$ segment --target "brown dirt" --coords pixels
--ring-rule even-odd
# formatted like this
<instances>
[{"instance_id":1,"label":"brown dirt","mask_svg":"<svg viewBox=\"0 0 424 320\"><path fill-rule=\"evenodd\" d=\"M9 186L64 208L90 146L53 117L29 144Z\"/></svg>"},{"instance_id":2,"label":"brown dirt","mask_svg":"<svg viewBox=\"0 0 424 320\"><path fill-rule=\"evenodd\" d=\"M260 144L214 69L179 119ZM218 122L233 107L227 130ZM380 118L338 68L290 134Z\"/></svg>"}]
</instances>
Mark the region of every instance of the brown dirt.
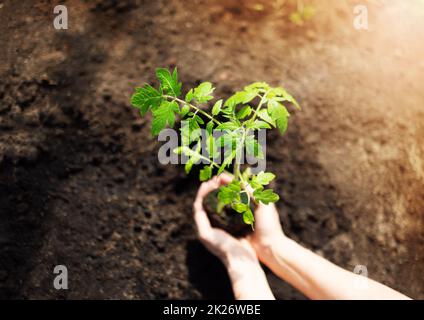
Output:
<instances>
[{"instance_id":1,"label":"brown dirt","mask_svg":"<svg viewBox=\"0 0 424 320\"><path fill-rule=\"evenodd\" d=\"M232 294L225 271L221 264L196 241L191 214L191 206L198 183L195 175L186 176L180 166L161 166L157 160L158 142L149 135L149 119L141 119L128 102L133 87L154 80L154 68L178 65L185 88L207 79L217 84L217 95L226 95L252 81L263 80L275 85L282 84L298 98L304 109L292 117L287 135L281 139L275 131L268 136L268 168L277 174L277 191L282 199L278 204L285 233L349 271L359 264L367 266L369 276L416 298L424 299L424 90L424 9L418 1L369 1L370 31L357 31L352 26L354 1L312 1L318 10L316 17L301 28L289 23L281 9L274 10L279 1L126 0L119 1L66 1L70 18L68 30L55 30L52 25L54 1L0 1L0 249L0 298L231 298ZM54 265L65 264L69 271L69 291L56 291L52 285ZM269 278L276 296L281 299L304 298L270 273ZM255 10L257 2L264 4L263 10Z\"/></svg>"},{"instance_id":2,"label":"brown dirt","mask_svg":"<svg viewBox=\"0 0 424 320\"><path fill-rule=\"evenodd\" d=\"M242 238L252 234L253 231L251 225L245 224L242 218L242 214L239 213L233 209L229 205L225 206L220 212L217 211L217 207L218 203L217 197L218 191L213 191L206 196L203 202L204 209L206 211L211 224L214 228L218 228L222 229L237 238ZM254 206L251 204L252 212L254 212Z\"/></svg>"}]
</instances>

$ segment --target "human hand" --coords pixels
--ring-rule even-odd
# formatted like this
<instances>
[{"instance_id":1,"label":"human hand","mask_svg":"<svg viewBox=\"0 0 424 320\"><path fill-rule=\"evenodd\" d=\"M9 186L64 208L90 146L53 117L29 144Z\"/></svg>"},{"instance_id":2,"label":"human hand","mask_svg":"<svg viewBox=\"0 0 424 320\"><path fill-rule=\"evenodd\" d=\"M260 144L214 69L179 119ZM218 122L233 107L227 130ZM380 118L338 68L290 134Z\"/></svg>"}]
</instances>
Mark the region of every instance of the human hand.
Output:
<instances>
[{"instance_id":1,"label":"human hand","mask_svg":"<svg viewBox=\"0 0 424 320\"><path fill-rule=\"evenodd\" d=\"M255 227L254 233L248 239L256 251L259 258L262 262L267 263L267 259L273 246L278 243L284 243L287 238L284 234L281 225L278 212L273 202L267 205L259 203L254 213L255 221L254 227Z\"/></svg>"},{"instance_id":2,"label":"human hand","mask_svg":"<svg viewBox=\"0 0 424 320\"><path fill-rule=\"evenodd\" d=\"M260 265L254 249L251 244L247 239L236 239L226 232L220 229L212 227L203 206L203 200L207 194L232 180L232 176L222 173L219 177L215 177L207 182L202 183L199 189L193 206L194 214L194 218L199 239L206 247L210 251L218 257L225 265L231 279L234 293L237 299L274 299L268 284L264 273Z\"/></svg>"}]
</instances>

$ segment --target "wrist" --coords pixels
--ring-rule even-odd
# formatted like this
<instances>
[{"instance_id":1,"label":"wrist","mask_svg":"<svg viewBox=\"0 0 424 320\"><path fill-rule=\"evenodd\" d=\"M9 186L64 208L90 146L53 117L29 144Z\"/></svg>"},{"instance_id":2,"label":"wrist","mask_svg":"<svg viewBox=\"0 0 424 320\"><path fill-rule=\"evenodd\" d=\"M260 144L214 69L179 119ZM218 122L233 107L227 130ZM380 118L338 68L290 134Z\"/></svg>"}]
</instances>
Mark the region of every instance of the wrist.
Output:
<instances>
[{"instance_id":1,"label":"wrist","mask_svg":"<svg viewBox=\"0 0 424 320\"><path fill-rule=\"evenodd\" d=\"M258 269L262 270L260 266L259 260L255 257L251 257L241 256L231 254L227 254L223 260L224 264L226 267L229 273L234 272L241 269L247 269L253 271L260 270Z\"/></svg>"},{"instance_id":2,"label":"wrist","mask_svg":"<svg viewBox=\"0 0 424 320\"><path fill-rule=\"evenodd\" d=\"M239 259L231 259L228 261L227 268L228 273L232 286L234 295L236 299L247 300L264 300L275 299L269 286L265 273L261 267L259 261L242 261Z\"/></svg>"},{"instance_id":3,"label":"wrist","mask_svg":"<svg viewBox=\"0 0 424 320\"><path fill-rule=\"evenodd\" d=\"M265 239L256 247L256 251L261 262L268 266L269 266L275 261L276 255L280 255L284 254L285 250L289 245L292 240L282 233Z\"/></svg>"}]
</instances>

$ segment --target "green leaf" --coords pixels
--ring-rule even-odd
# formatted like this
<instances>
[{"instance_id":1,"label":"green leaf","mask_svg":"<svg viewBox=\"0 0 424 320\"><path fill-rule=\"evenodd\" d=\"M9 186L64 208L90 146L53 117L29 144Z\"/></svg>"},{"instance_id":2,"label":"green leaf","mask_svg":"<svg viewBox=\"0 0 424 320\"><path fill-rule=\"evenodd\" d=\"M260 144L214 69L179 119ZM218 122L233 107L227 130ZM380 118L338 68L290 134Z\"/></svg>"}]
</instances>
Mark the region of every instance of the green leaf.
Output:
<instances>
[{"instance_id":1,"label":"green leaf","mask_svg":"<svg viewBox=\"0 0 424 320\"><path fill-rule=\"evenodd\" d=\"M181 146L174 149L173 152L177 154L182 154L186 155L189 159L188 159L186 164L185 165L185 170L187 174L189 173L193 165L197 163L200 159L201 158L201 154L199 153L201 149L201 145L199 142L196 146L196 150L194 150L187 146Z\"/></svg>"},{"instance_id":2,"label":"green leaf","mask_svg":"<svg viewBox=\"0 0 424 320\"><path fill-rule=\"evenodd\" d=\"M205 166L200 172L199 177L200 181L205 181L210 179L212 174L212 170L210 166Z\"/></svg>"},{"instance_id":3,"label":"green leaf","mask_svg":"<svg viewBox=\"0 0 424 320\"><path fill-rule=\"evenodd\" d=\"M190 159L186 162L185 167L185 171L187 175L191 170L194 163L195 162L191 159Z\"/></svg>"},{"instance_id":4,"label":"green leaf","mask_svg":"<svg viewBox=\"0 0 424 320\"><path fill-rule=\"evenodd\" d=\"M236 152L235 150L231 150L226 154L224 154L224 160L220 168L219 169L217 174L219 175L220 174L225 170L225 168L231 164L233 160L236 156Z\"/></svg>"},{"instance_id":5,"label":"green leaf","mask_svg":"<svg viewBox=\"0 0 424 320\"><path fill-rule=\"evenodd\" d=\"M238 119L242 119L250 115L252 111L251 107L247 105L245 106L244 106L237 112L236 117Z\"/></svg>"},{"instance_id":6,"label":"green leaf","mask_svg":"<svg viewBox=\"0 0 424 320\"><path fill-rule=\"evenodd\" d=\"M215 89L210 82L204 82L199 85L199 86L195 88L193 92L193 96L196 101L200 103L205 103L214 98L213 97L212 95L211 95Z\"/></svg>"},{"instance_id":7,"label":"green leaf","mask_svg":"<svg viewBox=\"0 0 424 320\"><path fill-rule=\"evenodd\" d=\"M256 82L249 85L244 88L245 91L259 90L263 90L265 91L269 89L270 89L270 87L267 83L263 82Z\"/></svg>"},{"instance_id":8,"label":"green leaf","mask_svg":"<svg viewBox=\"0 0 424 320\"><path fill-rule=\"evenodd\" d=\"M243 219L244 223L251 225L253 225L254 221L255 221L254 216L251 210L250 209L246 210L243 214Z\"/></svg>"},{"instance_id":9,"label":"green leaf","mask_svg":"<svg viewBox=\"0 0 424 320\"><path fill-rule=\"evenodd\" d=\"M275 177L276 176L272 173L268 172L263 172L263 171L259 173L253 180L257 183L261 185L268 185Z\"/></svg>"},{"instance_id":10,"label":"green leaf","mask_svg":"<svg viewBox=\"0 0 424 320\"><path fill-rule=\"evenodd\" d=\"M230 121L222 123L216 127L216 129L221 130L230 130L230 131L239 129L241 127L238 124Z\"/></svg>"},{"instance_id":11,"label":"green leaf","mask_svg":"<svg viewBox=\"0 0 424 320\"><path fill-rule=\"evenodd\" d=\"M161 104L162 100L162 93L154 88L148 84L145 84L144 87L136 89L136 93L132 95L131 99L131 103L134 107L139 108L142 115L144 116L149 109L150 108L155 109Z\"/></svg>"},{"instance_id":12,"label":"green leaf","mask_svg":"<svg viewBox=\"0 0 424 320\"><path fill-rule=\"evenodd\" d=\"M233 203L231 206L233 209L239 213L242 213L249 209L248 205L240 202L236 202L238 203Z\"/></svg>"},{"instance_id":13,"label":"green leaf","mask_svg":"<svg viewBox=\"0 0 424 320\"><path fill-rule=\"evenodd\" d=\"M269 123L273 126L275 127L276 126L275 122L270 115L269 115L267 110L265 109L260 109L258 112L258 117L265 121Z\"/></svg>"},{"instance_id":14,"label":"green leaf","mask_svg":"<svg viewBox=\"0 0 424 320\"><path fill-rule=\"evenodd\" d=\"M157 109L153 111L152 132L153 136L157 136L160 132L162 130L168 125L172 128L175 122L175 113L179 113L179 108L178 104L174 101L171 102L164 100L161 104Z\"/></svg>"},{"instance_id":15,"label":"green leaf","mask_svg":"<svg viewBox=\"0 0 424 320\"><path fill-rule=\"evenodd\" d=\"M243 180L247 181L250 178L251 174L251 168L249 167L247 167L242 174L242 176Z\"/></svg>"},{"instance_id":16,"label":"green leaf","mask_svg":"<svg viewBox=\"0 0 424 320\"><path fill-rule=\"evenodd\" d=\"M301 109L300 105L299 104L294 98L294 97L287 93L285 97L285 100L290 102L295 105L295 106L297 109Z\"/></svg>"},{"instance_id":17,"label":"green leaf","mask_svg":"<svg viewBox=\"0 0 424 320\"><path fill-rule=\"evenodd\" d=\"M214 123L211 119L207 124L206 126L206 130L209 135L212 135L213 134L212 130L213 132Z\"/></svg>"},{"instance_id":18,"label":"green leaf","mask_svg":"<svg viewBox=\"0 0 424 320\"><path fill-rule=\"evenodd\" d=\"M193 97L193 89L190 89L187 93L185 97L185 101L188 103L190 103L192 101Z\"/></svg>"},{"instance_id":19,"label":"green leaf","mask_svg":"<svg viewBox=\"0 0 424 320\"><path fill-rule=\"evenodd\" d=\"M253 195L256 200L261 202L265 204L273 203L279 200L279 196L278 195L274 193L272 189L269 189L263 190L258 189L254 191Z\"/></svg>"},{"instance_id":20,"label":"green leaf","mask_svg":"<svg viewBox=\"0 0 424 320\"><path fill-rule=\"evenodd\" d=\"M288 125L288 119L287 117L283 118L285 117L277 119L276 123L278 128L279 128L280 133L283 134L286 132Z\"/></svg>"},{"instance_id":21,"label":"green leaf","mask_svg":"<svg viewBox=\"0 0 424 320\"><path fill-rule=\"evenodd\" d=\"M182 108L180 113L181 117L184 117L189 112L190 108L186 103Z\"/></svg>"},{"instance_id":22,"label":"green leaf","mask_svg":"<svg viewBox=\"0 0 424 320\"><path fill-rule=\"evenodd\" d=\"M287 128L288 122L289 113L285 107L280 103L279 102L274 100L270 100L268 103L268 112L272 118L276 123L276 124L279 129L281 134L284 134Z\"/></svg>"},{"instance_id":23,"label":"green leaf","mask_svg":"<svg viewBox=\"0 0 424 320\"><path fill-rule=\"evenodd\" d=\"M271 127L267 122L259 120L255 120L254 122L249 124L246 126L247 128L256 130L261 129L270 129Z\"/></svg>"},{"instance_id":24,"label":"green leaf","mask_svg":"<svg viewBox=\"0 0 424 320\"><path fill-rule=\"evenodd\" d=\"M241 91L237 92L226 100L224 106L228 107L232 109L237 105L241 103L245 100L246 96L246 92L244 91Z\"/></svg>"},{"instance_id":25,"label":"green leaf","mask_svg":"<svg viewBox=\"0 0 424 320\"><path fill-rule=\"evenodd\" d=\"M192 117L193 118L187 118L183 121L182 121L180 130L181 132L181 136L182 144L186 146L190 144L191 142L196 141L200 138L201 134L201 132L199 124L196 118Z\"/></svg>"},{"instance_id":26,"label":"green leaf","mask_svg":"<svg viewBox=\"0 0 424 320\"><path fill-rule=\"evenodd\" d=\"M271 97L272 96L275 101L287 101L293 104L294 104L297 109L301 109L298 103L294 98L294 97L287 92L284 88L280 87L276 87L271 90L267 96Z\"/></svg>"},{"instance_id":27,"label":"green leaf","mask_svg":"<svg viewBox=\"0 0 424 320\"><path fill-rule=\"evenodd\" d=\"M204 123L203 119L199 116L198 115L194 115L193 118L199 125L203 125Z\"/></svg>"},{"instance_id":28,"label":"green leaf","mask_svg":"<svg viewBox=\"0 0 424 320\"><path fill-rule=\"evenodd\" d=\"M220 100L216 101L212 109L212 115L216 116L217 115L218 115L221 110L222 105L223 101L221 98Z\"/></svg>"},{"instance_id":29,"label":"green leaf","mask_svg":"<svg viewBox=\"0 0 424 320\"><path fill-rule=\"evenodd\" d=\"M253 100L253 99L257 97L258 93L258 91L256 90L248 90L250 91L245 91L245 95L243 101L241 101L245 104L248 103Z\"/></svg>"},{"instance_id":30,"label":"green leaf","mask_svg":"<svg viewBox=\"0 0 424 320\"><path fill-rule=\"evenodd\" d=\"M161 89L169 95L176 97L180 95L181 93L181 88L182 84L178 82L178 79L177 68L175 68L172 74L172 76L169 70L164 68L160 68L156 69L156 75L160 82L161 82Z\"/></svg>"},{"instance_id":31,"label":"green leaf","mask_svg":"<svg viewBox=\"0 0 424 320\"><path fill-rule=\"evenodd\" d=\"M258 142L253 135L248 135L245 140L246 151L248 155L255 157L259 159L264 159L264 156L263 151L261 146Z\"/></svg>"},{"instance_id":32,"label":"green leaf","mask_svg":"<svg viewBox=\"0 0 424 320\"><path fill-rule=\"evenodd\" d=\"M226 186L223 186L219 189L218 196L219 201L225 204L230 204L233 200L238 198L241 190L241 188L238 181L232 181L231 183Z\"/></svg>"},{"instance_id":33,"label":"green leaf","mask_svg":"<svg viewBox=\"0 0 424 320\"><path fill-rule=\"evenodd\" d=\"M214 135L209 134L206 141L206 150L208 154L209 158L210 158L214 159L217 155L217 154L219 155L218 151L217 144L213 136Z\"/></svg>"}]
</instances>

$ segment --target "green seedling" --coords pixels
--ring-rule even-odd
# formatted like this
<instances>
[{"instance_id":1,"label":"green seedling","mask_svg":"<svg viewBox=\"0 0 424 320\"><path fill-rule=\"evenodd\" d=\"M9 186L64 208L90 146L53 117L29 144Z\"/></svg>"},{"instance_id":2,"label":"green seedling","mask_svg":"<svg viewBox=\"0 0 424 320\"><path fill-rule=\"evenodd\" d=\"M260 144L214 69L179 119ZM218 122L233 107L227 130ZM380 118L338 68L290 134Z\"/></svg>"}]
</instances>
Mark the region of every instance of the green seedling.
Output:
<instances>
[{"instance_id":1,"label":"green seedling","mask_svg":"<svg viewBox=\"0 0 424 320\"><path fill-rule=\"evenodd\" d=\"M160 68L155 71L160 85L156 88L148 84L136 89L131 98L131 104L138 109L143 117L150 110L153 115L151 129L152 135L157 136L165 127L173 128L178 117L183 125L180 131L180 142L174 153L186 155L185 172L189 173L193 166L202 162L199 178L202 182L211 178L214 172L218 175L232 167L234 179L230 184L221 187L217 195L218 205L218 211L228 205L241 214L244 222L253 226L254 218L250 204L259 202L266 204L273 203L279 200L279 196L270 189L265 187L276 177L272 172L262 172L253 175L249 167L241 172L241 163L239 155L245 151L250 156L260 159L264 158L262 147L254 135L255 130L277 128L282 135L286 132L290 115L284 104L290 103L299 109L297 101L283 87L272 87L264 82L252 83L225 100L213 98L214 88L211 82L204 82L191 89L183 96L181 83L178 79L177 68L171 73L168 69ZM201 154L202 138L206 147L207 155ZM201 127L207 133L205 138L200 131ZM223 161L216 161L223 157ZM220 132L219 136L213 133Z\"/></svg>"}]
</instances>

